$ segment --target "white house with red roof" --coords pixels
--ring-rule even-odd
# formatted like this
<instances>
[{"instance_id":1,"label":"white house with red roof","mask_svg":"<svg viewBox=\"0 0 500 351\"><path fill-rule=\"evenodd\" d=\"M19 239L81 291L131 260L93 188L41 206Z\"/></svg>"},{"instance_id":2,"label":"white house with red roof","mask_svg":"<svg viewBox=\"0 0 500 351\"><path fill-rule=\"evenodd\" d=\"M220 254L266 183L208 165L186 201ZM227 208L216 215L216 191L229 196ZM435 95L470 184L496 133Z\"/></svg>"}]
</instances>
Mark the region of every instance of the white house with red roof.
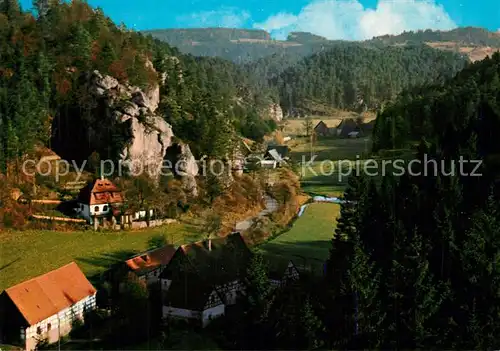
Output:
<instances>
[{"instance_id":1,"label":"white house with red roof","mask_svg":"<svg viewBox=\"0 0 500 351\"><path fill-rule=\"evenodd\" d=\"M97 179L89 184L80 191L77 201L77 213L91 223L94 217L101 217L109 215L112 211L121 206L124 202L124 198L123 194L118 187L117 187L110 181L106 179Z\"/></svg>"},{"instance_id":2,"label":"white house with red roof","mask_svg":"<svg viewBox=\"0 0 500 351\"><path fill-rule=\"evenodd\" d=\"M64 266L32 279L23 282L7 289L1 294L0 337L0 343L7 343L21 346L28 351L35 350L39 341L45 339L50 343L54 343L70 332L75 319L83 320L85 313L96 308L96 289L87 279L75 262Z\"/></svg>"}]
</instances>

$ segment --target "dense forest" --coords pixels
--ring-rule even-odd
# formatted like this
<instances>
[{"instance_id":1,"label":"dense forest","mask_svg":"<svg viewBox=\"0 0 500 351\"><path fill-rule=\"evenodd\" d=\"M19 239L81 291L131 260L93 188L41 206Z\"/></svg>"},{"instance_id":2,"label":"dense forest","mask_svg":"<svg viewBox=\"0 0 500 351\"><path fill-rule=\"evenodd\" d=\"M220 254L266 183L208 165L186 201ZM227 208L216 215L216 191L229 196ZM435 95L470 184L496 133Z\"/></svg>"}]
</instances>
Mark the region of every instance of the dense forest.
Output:
<instances>
[{"instance_id":1,"label":"dense forest","mask_svg":"<svg viewBox=\"0 0 500 351\"><path fill-rule=\"evenodd\" d=\"M430 42L453 42L459 44L477 46L485 46L500 47L500 34L481 28L469 27L463 27L461 28L457 28L450 31L444 31L422 30L414 32L413 31L405 32L399 35L387 35L373 38L371 42L375 43L380 42L386 44L395 44L409 42L417 43Z\"/></svg>"},{"instance_id":2,"label":"dense forest","mask_svg":"<svg viewBox=\"0 0 500 351\"><path fill-rule=\"evenodd\" d=\"M359 349L364 348L417 348L490 349L499 345L500 273L499 238L498 169L495 165L500 146L495 133L500 126L500 54L473 65L442 86L424 88L402 96L379 116L375 132L375 149L393 148L392 141L418 141L415 159L423 162L412 165L412 174L386 175L381 182L365 176L350 178L350 187L345 196L350 202L342 206L341 218L332 245L328 281L333 282L327 299L329 308L338 312L327 316L325 320L331 331L330 342L337 348ZM485 162L476 170L476 163L457 164L461 156L466 160L480 160Z\"/></svg>"},{"instance_id":3,"label":"dense forest","mask_svg":"<svg viewBox=\"0 0 500 351\"><path fill-rule=\"evenodd\" d=\"M331 47L335 45L336 41L324 41L320 40L307 33L297 33L297 36L290 36L288 41L272 40L270 34L262 30L251 30L216 28L211 28L207 29L171 29L148 31L144 31L145 34L149 34L158 39L166 42L178 48L183 52L198 56L221 57L240 64L250 63L262 58L274 55L285 55L299 58L313 54L321 50L324 45Z\"/></svg>"},{"instance_id":4,"label":"dense forest","mask_svg":"<svg viewBox=\"0 0 500 351\"><path fill-rule=\"evenodd\" d=\"M319 113L326 110L323 106L348 109L375 109L407 88L445 79L452 76L465 66L469 57L458 53L458 49L453 52L430 49L425 42L453 42L458 46L485 46L500 47L498 34L479 28L460 28L450 31L430 31L406 32L397 36L384 36L361 42L332 41L309 33L291 33L285 41L271 40L269 34L263 31L251 30L223 29L219 28L205 31L194 29L185 30L177 29L150 31L154 37L179 47L181 51L201 56L217 56L241 63L255 86L274 91L286 112Z\"/></svg>"},{"instance_id":5,"label":"dense forest","mask_svg":"<svg viewBox=\"0 0 500 351\"><path fill-rule=\"evenodd\" d=\"M197 142L201 139L207 140L220 120L230 120L233 132L257 139L271 131L274 125L262 118L262 109L273 99L270 93L252 85L245 72L233 64L222 59L200 58L183 55L167 44L116 25L98 8L94 9L82 0L67 2L52 0L38 0L34 2L35 11L23 11L17 0L8 0L0 2L0 129L0 169L5 170L8 161L15 160L31 151L35 145L49 145L57 123L63 120L84 129L93 123L92 127L109 129L109 144L123 143L128 136L114 129L112 121L92 118L99 114L86 87L89 72L96 70L116 78L122 83L144 88L159 82L158 72L165 73L168 81L162 88L162 99L160 111L167 122L171 123L178 137L187 141ZM203 153L203 145L199 145L196 150Z\"/></svg>"},{"instance_id":6,"label":"dense forest","mask_svg":"<svg viewBox=\"0 0 500 351\"><path fill-rule=\"evenodd\" d=\"M252 63L258 60L272 56L282 57L286 56L295 61L310 55L333 48L340 44L350 43L345 41L333 41L311 33L299 32L291 32L286 40L272 40L270 34L262 30L252 30L217 28L207 29L166 29L143 32L177 47L181 52L201 56L210 56L224 58L239 63ZM399 35L385 35L358 43L367 47L384 47L394 45L415 45L429 43L439 43L450 45L447 49L454 49L458 52L461 47L487 47L500 48L500 35L482 28L470 27L466 27L445 31L424 30L405 32Z\"/></svg>"},{"instance_id":7,"label":"dense forest","mask_svg":"<svg viewBox=\"0 0 500 351\"><path fill-rule=\"evenodd\" d=\"M344 44L306 58L282 72L277 78L272 78L273 84L278 87L282 104L288 111L294 108L309 110L316 104L326 104L333 107L343 109L375 109L381 106L385 101L389 101L406 88L451 77L466 65L467 59L455 53L438 51L424 46L386 47L382 49L365 47L354 44ZM264 64L260 67L269 67Z\"/></svg>"}]
</instances>

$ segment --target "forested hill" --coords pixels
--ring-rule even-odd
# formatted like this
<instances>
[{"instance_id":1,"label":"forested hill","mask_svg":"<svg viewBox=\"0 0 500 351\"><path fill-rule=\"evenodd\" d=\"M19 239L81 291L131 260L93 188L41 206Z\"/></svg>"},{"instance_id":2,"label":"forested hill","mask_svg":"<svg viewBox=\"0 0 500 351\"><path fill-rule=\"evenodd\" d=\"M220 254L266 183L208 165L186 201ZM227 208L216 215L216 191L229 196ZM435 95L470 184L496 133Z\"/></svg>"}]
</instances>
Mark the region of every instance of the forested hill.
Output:
<instances>
[{"instance_id":1,"label":"forested hill","mask_svg":"<svg viewBox=\"0 0 500 351\"><path fill-rule=\"evenodd\" d=\"M221 57L241 64L255 61L259 59L274 55L280 55L285 54L289 56L303 57L317 52L325 44L330 46L336 43L327 40L319 42L318 40L309 40L313 36L308 33L300 33L297 37L297 42L291 35L288 41L272 40L270 34L262 30L227 29L223 28L208 28L206 29L168 29L162 30L144 31L145 34L149 34L158 39L166 42L178 48L183 52L197 56Z\"/></svg>"},{"instance_id":2,"label":"forested hill","mask_svg":"<svg viewBox=\"0 0 500 351\"><path fill-rule=\"evenodd\" d=\"M330 316L328 321L335 347L341 349L431 349L494 349L500 344L500 324L497 319L500 308L500 209L499 166L500 142L497 134L500 129L500 53L492 58L473 64L443 86L423 87L401 97L378 117L375 129L375 150L382 148L398 148L406 143L417 144L414 161L393 172L386 172L381 182L379 177L349 177L351 187L346 193L347 204L343 204L328 266L328 281L333 281L328 310L341 311Z\"/></svg>"},{"instance_id":3,"label":"forested hill","mask_svg":"<svg viewBox=\"0 0 500 351\"><path fill-rule=\"evenodd\" d=\"M405 147L425 137L429 142L437 143L440 148L457 150L462 143L466 142L466 146L480 152L483 156L500 153L500 146L496 133L500 127L500 54L496 53L493 57L474 64L461 72L453 79L447 81L443 84L435 84L412 89L399 97L394 103L388 105L378 116L374 134L374 150Z\"/></svg>"},{"instance_id":4,"label":"forested hill","mask_svg":"<svg viewBox=\"0 0 500 351\"><path fill-rule=\"evenodd\" d=\"M310 33L298 32L290 33L287 40L272 40L270 34L262 30L210 28L212 29L168 29L143 32L179 48L182 52L200 56L213 56L222 57L238 63L247 63L272 56L281 57L285 55L296 60L320 51L326 50L346 41L333 41ZM466 54L474 61L492 54L500 45L500 34L481 28L468 27L445 31L424 30L415 32L406 32L399 35L388 35L374 38L360 43L369 46L405 45L410 44L425 44L443 50L459 52Z\"/></svg>"},{"instance_id":5,"label":"forested hill","mask_svg":"<svg viewBox=\"0 0 500 351\"><path fill-rule=\"evenodd\" d=\"M387 35L373 38L372 42L382 42L385 44L396 44L408 42L416 42L420 43L431 42L453 42L459 45L490 46L495 47L500 47L500 33L496 32L491 32L483 28L469 27L464 27L448 31L440 31L426 30L405 32L399 35Z\"/></svg>"},{"instance_id":6,"label":"forested hill","mask_svg":"<svg viewBox=\"0 0 500 351\"><path fill-rule=\"evenodd\" d=\"M272 78L272 84L278 87L282 104L286 110L290 111L294 109L302 110L306 112L319 113L323 105L343 109L373 109L390 100L406 88L453 76L466 65L467 59L455 53L438 51L423 45L417 46L376 48L352 44L343 44L306 58L290 67L276 77ZM267 66L260 64L261 68Z\"/></svg>"},{"instance_id":7,"label":"forested hill","mask_svg":"<svg viewBox=\"0 0 500 351\"><path fill-rule=\"evenodd\" d=\"M41 16L37 18L30 12L22 11L17 0L0 1L0 171L5 170L8 162L26 154L37 144L48 145L58 129L57 123L64 121L82 131L109 128L110 139L107 143L112 150L116 144L124 143L128 137L98 110L87 88L89 73L95 70L113 77L123 84L145 88L157 85L162 77L167 83L162 87L159 112L164 119L172 125L177 136L199 147L197 151L203 152L200 141L208 135L219 135L215 129L221 120L231 121L231 128L247 137L259 138L269 131L269 126L259 113L267 106L273 97L260 87L252 86L252 82L244 71L231 62L215 58L197 58L182 54L165 43L116 25L99 9L92 8L83 0L61 2L44 0L36 1ZM81 145L80 149L85 150L86 145Z\"/></svg>"}]
</instances>

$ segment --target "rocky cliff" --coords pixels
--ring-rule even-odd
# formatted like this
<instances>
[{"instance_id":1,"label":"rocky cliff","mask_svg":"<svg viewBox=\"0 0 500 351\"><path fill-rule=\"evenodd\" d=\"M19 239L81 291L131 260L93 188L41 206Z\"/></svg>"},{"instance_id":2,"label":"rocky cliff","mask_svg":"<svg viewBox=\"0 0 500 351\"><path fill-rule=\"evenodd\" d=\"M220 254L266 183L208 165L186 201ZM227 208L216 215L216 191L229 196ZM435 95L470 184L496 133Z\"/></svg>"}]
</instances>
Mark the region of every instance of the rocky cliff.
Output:
<instances>
[{"instance_id":1,"label":"rocky cliff","mask_svg":"<svg viewBox=\"0 0 500 351\"><path fill-rule=\"evenodd\" d=\"M90 77L89 91L98 100L104 103L106 116L113 119L113 123L119 124L119 129L125 129L130 138L119 151L119 160L123 166L124 170L136 175L142 172L147 172L154 179L159 179L160 175L170 169L174 175L182 179L185 189L192 195L197 196L197 190L195 178L198 173L198 166L188 145L174 141L174 133L171 126L162 118L155 113L160 100L160 88L157 84L144 90L133 86L120 84L115 78L93 71ZM175 163L165 163L167 153L171 160L182 162L178 167Z\"/></svg>"},{"instance_id":2,"label":"rocky cliff","mask_svg":"<svg viewBox=\"0 0 500 351\"><path fill-rule=\"evenodd\" d=\"M276 103L273 103L269 105L267 113L268 113L269 117L277 122L279 122L283 120L283 113L282 109L280 105Z\"/></svg>"}]
</instances>

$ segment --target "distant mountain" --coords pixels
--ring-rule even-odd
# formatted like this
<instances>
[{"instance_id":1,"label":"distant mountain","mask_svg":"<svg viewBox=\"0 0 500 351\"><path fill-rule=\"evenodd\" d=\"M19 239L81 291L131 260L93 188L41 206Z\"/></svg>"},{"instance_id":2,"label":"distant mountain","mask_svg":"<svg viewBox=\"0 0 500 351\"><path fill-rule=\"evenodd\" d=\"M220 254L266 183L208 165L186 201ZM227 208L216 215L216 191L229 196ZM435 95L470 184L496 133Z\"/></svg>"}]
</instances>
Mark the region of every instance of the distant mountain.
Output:
<instances>
[{"instance_id":1,"label":"distant mountain","mask_svg":"<svg viewBox=\"0 0 500 351\"><path fill-rule=\"evenodd\" d=\"M452 42L460 46L487 46L500 48L500 32L491 32L483 28L469 27L463 27L448 31L440 31L426 30L405 32L399 35L387 35L373 38L372 42L378 41L388 45L390 45L411 42L426 43L431 42Z\"/></svg>"},{"instance_id":2,"label":"distant mountain","mask_svg":"<svg viewBox=\"0 0 500 351\"><path fill-rule=\"evenodd\" d=\"M354 110L361 112L378 108L384 103L393 99L404 90L413 87L445 80L452 77L467 65L467 60L463 55L435 50L425 45L391 46L380 48L351 43L344 43L325 51L314 54L295 63L270 79L271 85L277 88L283 108L288 113L303 115L312 114L318 115L330 113L331 108Z\"/></svg>"},{"instance_id":3,"label":"distant mountain","mask_svg":"<svg viewBox=\"0 0 500 351\"><path fill-rule=\"evenodd\" d=\"M249 63L269 56L286 54L301 57L310 55L323 49L325 45L332 48L338 42L330 41L325 38L308 33L291 33L287 40L273 40L268 32L261 30L231 29L218 28L208 28L204 29L170 29L146 31L142 32L178 48L184 53L200 56L221 57L239 63Z\"/></svg>"},{"instance_id":4,"label":"distant mountain","mask_svg":"<svg viewBox=\"0 0 500 351\"><path fill-rule=\"evenodd\" d=\"M299 43L303 44L322 43L328 42L329 40L324 37L316 35L311 33L303 32L293 32L288 35L287 41L290 41Z\"/></svg>"},{"instance_id":5,"label":"distant mountain","mask_svg":"<svg viewBox=\"0 0 500 351\"><path fill-rule=\"evenodd\" d=\"M273 40L268 32L261 30L211 28L205 29L171 29L148 31L143 32L179 48L182 52L198 56L208 56L224 58L239 63L248 63L272 56L280 58L284 56L295 56L295 60L331 48L346 41L332 41L320 36L304 32L292 32L286 40ZM437 49L456 52L468 55L472 61L480 60L500 49L500 34L481 28L465 27L447 31L424 30L415 32L405 32L399 35L387 35L378 37L359 43L363 45L374 46L384 46L418 44L425 44Z\"/></svg>"},{"instance_id":6,"label":"distant mountain","mask_svg":"<svg viewBox=\"0 0 500 351\"><path fill-rule=\"evenodd\" d=\"M370 40L354 42L346 41L333 41L311 33L299 32L290 33L287 40L273 40L268 32L260 30L230 29L211 28L207 29L174 29L151 31L145 33L179 48L182 52L198 56L218 56L242 65L253 85L263 91L272 91L273 96L279 96L281 105L287 114L329 114L332 108L355 110L375 109L383 103L394 98L403 90L451 77L464 67L467 61L476 61L494 53L500 46L500 35L480 28L469 27L446 31L436 31L428 30L376 37Z\"/></svg>"},{"instance_id":7,"label":"distant mountain","mask_svg":"<svg viewBox=\"0 0 500 351\"><path fill-rule=\"evenodd\" d=\"M450 31L436 31L428 30L413 32L405 32L399 35L394 36L388 35L374 38L369 42L375 45L405 45L417 43L423 43L436 49L451 51L467 55L472 62L484 59L485 57L494 55L493 53L500 50L500 32L491 32L483 28L467 27L454 29Z\"/></svg>"}]
</instances>

